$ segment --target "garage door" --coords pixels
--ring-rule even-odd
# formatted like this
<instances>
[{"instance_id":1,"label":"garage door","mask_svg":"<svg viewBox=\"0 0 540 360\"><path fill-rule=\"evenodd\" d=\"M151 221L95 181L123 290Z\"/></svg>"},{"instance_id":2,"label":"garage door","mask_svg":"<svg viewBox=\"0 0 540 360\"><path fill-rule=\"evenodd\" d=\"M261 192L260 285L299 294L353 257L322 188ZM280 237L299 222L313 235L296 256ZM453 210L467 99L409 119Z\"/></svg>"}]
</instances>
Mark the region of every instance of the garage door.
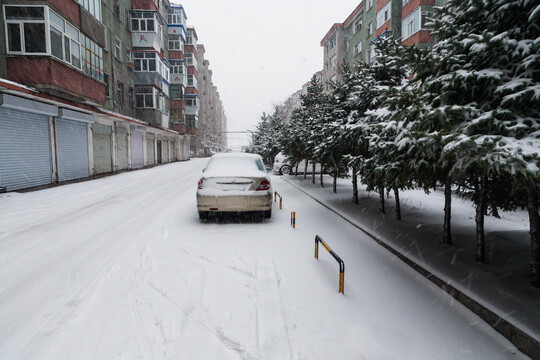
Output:
<instances>
[{"instance_id":1,"label":"garage door","mask_svg":"<svg viewBox=\"0 0 540 360\"><path fill-rule=\"evenodd\" d=\"M169 162L169 142L165 139L163 140L162 141L162 162L165 163Z\"/></svg>"},{"instance_id":2,"label":"garage door","mask_svg":"<svg viewBox=\"0 0 540 360\"><path fill-rule=\"evenodd\" d=\"M52 182L52 174L51 151L49 127L49 116L36 114L5 108L0 108L0 185L6 187L8 191L48 184Z\"/></svg>"},{"instance_id":3,"label":"garage door","mask_svg":"<svg viewBox=\"0 0 540 360\"><path fill-rule=\"evenodd\" d=\"M111 136L112 130L111 126L107 126L99 124L93 124L93 141L94 163L94 174L107 173L112 172L112 147Z\"/></svg>"},{"instance_id":4,"label":"garage door","mask_svg":"<svg viewBox=\"0 0 540 360\"><path fill-rule=\"evenodd\" d=\"M149 166L155 165L155 148L154 141L155 137L154 134L147 133L147 162Z\"/></svg>"},{"instance_id":5,"label":"garage door","mask_svg":"<svg viewBox=\"0 0 540 360\"><path fill-rule=\"evenodd\" d=\"M58 181L65 181L88 177L90 175L89 170L88 138L87 125L85 122L80 122L62 119L57 118L55 123L56 141L58 168Z\"/></svg>"},{"instance_id":6,"label":"garage door","mask_svg":"<svg viewBox=\"0 0 540 360\"><path fill-rule=\"evenodd\" d=\"M131 131L132 151L132 168L140 168L144 167L144 160L143 137L143 131L133 130Z\"/></svg>"},{"instance_id":7,"label":"garage door","mask_svg":"<svg viewBox=\"0 0 540 360\"><path fill-rule=\"evenodd\" d=\"M118 127L116 133L117 155L117 162L118 170L123 170L128 169L129 165L128 160L128 136L127 129L123 127Z\"/></svg>"}]
</instances>

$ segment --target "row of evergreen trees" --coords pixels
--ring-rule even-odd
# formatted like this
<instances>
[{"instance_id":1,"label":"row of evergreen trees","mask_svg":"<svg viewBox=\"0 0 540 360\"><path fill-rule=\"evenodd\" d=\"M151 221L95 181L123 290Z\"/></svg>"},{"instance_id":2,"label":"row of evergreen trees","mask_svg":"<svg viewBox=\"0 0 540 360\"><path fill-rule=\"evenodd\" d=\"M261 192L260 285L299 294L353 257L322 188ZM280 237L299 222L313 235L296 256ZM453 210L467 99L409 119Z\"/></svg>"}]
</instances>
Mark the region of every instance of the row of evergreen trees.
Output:
<instances>
[{"instance_id":1,"label":"row of evergreen trees","mask_svg":"<svg viewBox=\"0 0 540 360\"><path fill-rule=\"evenodd\" d=\"M390 38L379 38L375 44L377 56L371 64L360 63L352 67L344 66L342 80L333 86L331 93L325 92L322 84L313 77L302 100L302 106L294 111L290 123L282 126L280 112L264 116L254 139L254 151L273 157L280 149L294 162L307 159L332 170L335 179L344 165L353 171L353 201L358 202L357 182L359 178L369 190L380 192L382 213L384 210L384 193L393 191L396 202L396 216L400 220L399 190L423 187L427 192L441 185L445 191L443 244L451 244L451 193L456 192L473 200L476 207L477 261L485 262L484 216L489 212L498 217L498 210L528 209L530 221L531 249L531 283L540 287L540 257L538 200L540 192L540 77L540 6L532 0L449 0L443 8L437 8L437 15L430 25L437 41L433 48L405 47ZM271 139L269 143L259 143L257 136Z\"/></svg>"}]
</instances>

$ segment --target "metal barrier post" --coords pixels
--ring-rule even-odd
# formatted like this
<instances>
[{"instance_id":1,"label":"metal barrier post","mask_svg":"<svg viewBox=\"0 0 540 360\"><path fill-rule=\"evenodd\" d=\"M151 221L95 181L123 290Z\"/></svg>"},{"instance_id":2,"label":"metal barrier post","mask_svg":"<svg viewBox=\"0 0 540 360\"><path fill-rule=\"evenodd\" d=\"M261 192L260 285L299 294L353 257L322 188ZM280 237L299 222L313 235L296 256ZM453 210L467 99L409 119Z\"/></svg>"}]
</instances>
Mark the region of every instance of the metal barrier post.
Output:
<instances>
[{"instance_id":1,"label":"metal barrier post","mask_svg":"<svg viewBox=\"0 0 540 360\"><path fill-rule=\"evenodd\" d=\"M316 235L315 238L315 258L319 259L318 258L318 256L319 242L320 242L339 264L340 268L339 283L339 292L343 294L344 294L344 276L345 266L343 260L325 243L323 239Z\"/></svg>"},{"instance_id":2,"label":"metal barrier post","mask_svg":"<svg viewBox=\"0 0 540 360\"><path fill-rule=\"evenodd\" d=\"M280 199L280 211L282 208L282 197L276 190L274 193L274 202L277 202L277 197L281 198Z\"/></svg>"},{"instance_id":3,"label":"metal barrier post","mask_svg":"<svg viewBox=\"0 0 540 360\"><path fill-rule=\"evenodd\" d=\"M295 227L295 212L291 212L291 225L294 229Z\"/></svg>"}]
</instances>

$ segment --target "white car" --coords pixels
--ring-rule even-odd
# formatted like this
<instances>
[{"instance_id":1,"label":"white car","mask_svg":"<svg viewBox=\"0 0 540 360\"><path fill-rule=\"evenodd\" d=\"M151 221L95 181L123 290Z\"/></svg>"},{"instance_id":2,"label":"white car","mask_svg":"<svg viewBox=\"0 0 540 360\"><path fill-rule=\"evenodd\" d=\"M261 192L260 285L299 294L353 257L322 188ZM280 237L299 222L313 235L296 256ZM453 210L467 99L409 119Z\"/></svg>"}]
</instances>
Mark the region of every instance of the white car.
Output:
<instances>
[{"instance_id":1,"label":"white car","mask_svg":"<svg viewBox=\"0 0 540 360\"><path fill-rule=\"evenodd\" d=\"M276 174L283 175L287 175L293 173L297 169L292 167L285 156L281 152L276 155L274 161L272 171ZM305 167L305 160L302 160L298 165L298 172L303 174ZM320 164L315 164L315 172L320 173L322 169ZM312 172L312 163L308 162L307 172L310 173Z\"/></svg>"},{"instance_id":2,"label":"white car","mask_svg":"<svg viewBox=\"0 0 540 360\"><path fill-rule=\"evenodd\" d=\"M197 210L201 219L205 219L212 213L235 212L239 213L246 212L261 212L267 218L271 218L272 202L272 190L270 177L266 170L261 155L242 153L220 153L212 156L208 162L198 183L198 188L196 193L197 201Z\"/></svg>"}]
</instances>

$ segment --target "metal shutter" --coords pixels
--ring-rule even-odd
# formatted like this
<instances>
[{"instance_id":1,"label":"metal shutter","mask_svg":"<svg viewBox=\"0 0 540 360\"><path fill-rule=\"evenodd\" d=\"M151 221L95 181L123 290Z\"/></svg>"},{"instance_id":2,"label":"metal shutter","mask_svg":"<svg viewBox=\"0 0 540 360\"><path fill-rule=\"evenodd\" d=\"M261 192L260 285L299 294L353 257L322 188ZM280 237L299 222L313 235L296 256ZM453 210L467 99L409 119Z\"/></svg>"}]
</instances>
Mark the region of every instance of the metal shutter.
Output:
<instances>
[{"instance_id":1,"label":"metal shutter","mask_svg":"<svg viewBox=\"0 0 540 360\"><path fill-rule=\"evenodd\" d=\"M162 143L162 162L165 163L169 162L169 143L167 140L163 140Z\"/></svg>"},{"instance_id":2,"label":"metal shutter","mask_svg":"<svg viewBox=\"0 0 540 360\"><path fill-rule=\"evenodd\" d=\"M155 165L155 151L154 138L154 134L147 133L147 163L150 167L150 165Z\"/></svg>"},{"instance_id":3,"label":"metal shutter","mask_svg":"<svg viewBox=\"0 0 540 360\"><path fill-rule=\"evenodd\" d=\"M7 108L0 108L0 185L6 187L8 191L48 184L52 182L51 150L49 128L49 117L45 115L34 114Z\"/></svg>"},{"instance_id":4,"label":"metal shutter","mask_svg":"<svg viewBox=\"0 0 540 360\"><path fill-rule=\"evenodd\" d=\"M111 150L112 146L111 137L112 130L111 126L107 126L99 124L93 124L93 135L94 169L94 174L107 173L112 172L112 152Z\"/></svg>"},{"instance_id":5,"label":"metal shutter","mask_svg":"<svg viewBox=\"0 0 540 360\"><path fill-rule=\"evenodd\" d=\"M118 127L116 133L117 155L117 160L118 170L124 170L129 167L128 158L128 144L127 129L123 127Z\"/></svg>"},{"instance_id":6,"label":"metal shutter","mask_svg":"<svg viewBox=\"0 0 540 360\"><path fill-rule=\"evenodd\" d=\"M56 119L55 125L58 173L58 181L65 181L88 177L90 175L89 170L88 138L87 123L61 119Z\"/></svg>"},{"instance_id":7,"label":"metal shutter","mask_svg":"<svg viewBox=\"0 0 540 360\"><path fill-rule=\"evenodd\" d=\"M131 134L132 146L132 168L141 168L144 166L143 147L143 132L135 130L132 130Z\"/></svg>"}]
</instances>

